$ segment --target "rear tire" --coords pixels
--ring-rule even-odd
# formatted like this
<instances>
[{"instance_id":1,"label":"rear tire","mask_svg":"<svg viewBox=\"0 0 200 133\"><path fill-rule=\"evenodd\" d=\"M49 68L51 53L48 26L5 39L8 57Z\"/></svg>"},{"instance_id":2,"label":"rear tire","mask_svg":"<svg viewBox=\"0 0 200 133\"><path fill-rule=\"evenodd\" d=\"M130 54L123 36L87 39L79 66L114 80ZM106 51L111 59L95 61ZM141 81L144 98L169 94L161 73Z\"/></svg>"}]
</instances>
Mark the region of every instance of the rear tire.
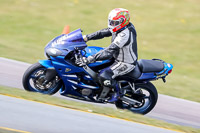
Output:
<instances>
[{"instance_id":1,"label":"rear tire","mask_svg":"<svg viewBox=\"0 0 200 133\"><path fill-rule=\"evenodd\" d=\"M138 85L136 84L135 86L136 90L139 89L147 91L149 94L149 96L144 96L146 97L141 100L142 103L144 103L139 106L131 106L126 104L121 100L116 101L115 104L117 108L122 109L127 109L135 113L144 114L146 114L152 110L155 106L157 102L158 96L158 95L157 91L155 87L152 83L149 82L145 84L138 84ZM135 98L133 97L128 97L133 99ZM147 97L149 101L147 103ZM142 91L141 93L143 95L144 95Z\"/></svg>"},{"instance_id":2,"label":"rear tire","mask_svg":"<svg viewBox=\"0 0 200 133\"><path fill-rule=\"evenodd\" d=\"M34 92L38 92L44 94L52 95L56 93L62 86L62 82L59 78L58 80L59 77L57 76L52 80L51 81L44 85L42 85L45 79L45 73L47 69L39 63L34 63L36 64L31 65L25 72L23 76L22 83L25 90Z\"/></svg>"}]
</instances>

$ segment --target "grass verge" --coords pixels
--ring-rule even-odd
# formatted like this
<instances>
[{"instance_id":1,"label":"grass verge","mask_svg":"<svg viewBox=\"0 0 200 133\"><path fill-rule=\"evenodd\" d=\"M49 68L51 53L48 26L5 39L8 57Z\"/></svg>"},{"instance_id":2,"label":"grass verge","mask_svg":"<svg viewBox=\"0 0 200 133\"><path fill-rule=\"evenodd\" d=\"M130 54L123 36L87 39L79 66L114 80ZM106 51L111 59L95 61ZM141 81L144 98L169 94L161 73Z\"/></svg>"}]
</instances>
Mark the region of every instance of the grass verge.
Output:
<instances>
[{"instance_id":1,"label":"grass verge","mask_svg":"<svg viewBox=\"0 0 200 133\"><path fill-rule=\"evenodd\" d=\"M9 128L1 127L0 128L0 133L28 133L30 132L22 131L18 130Z\"/></svg>"},{"instance_id":2,"label":"grass verge","mask_svg":"<svg viewBox=\"0 0 200 133\"><path fill-rule=\"evenodd\" d=\"M19 133L21 132L12 131L1 129L0 128L0 133Z\"/></svg>"},{"instance_id":3,"label":"grass verge","mask_svg":"<svg viewBox=\"0 0 200 133\"><path fill-rule=\"evenodd\" d=\"M110 108L109 109L106 107L101 107L94 105L72 101L67 100L54 97L46 95L39 94L37 93L27 92L23 90L12 88L1 86L0 87L0 94L13 96L16 97L34 101L51 104L54 105L66 108L74 109L82 111L95 113L117 118L126 120L143 124L145 124L168 129L180 131L190 133L196 133L200 132L200 129L196 129L194 128L177 125L171 124L163 121L157 120L150 118L148 118L142 115L136 114L134 114L128 111L122 110L118 110Z\"/></svg>"}]
</instances>

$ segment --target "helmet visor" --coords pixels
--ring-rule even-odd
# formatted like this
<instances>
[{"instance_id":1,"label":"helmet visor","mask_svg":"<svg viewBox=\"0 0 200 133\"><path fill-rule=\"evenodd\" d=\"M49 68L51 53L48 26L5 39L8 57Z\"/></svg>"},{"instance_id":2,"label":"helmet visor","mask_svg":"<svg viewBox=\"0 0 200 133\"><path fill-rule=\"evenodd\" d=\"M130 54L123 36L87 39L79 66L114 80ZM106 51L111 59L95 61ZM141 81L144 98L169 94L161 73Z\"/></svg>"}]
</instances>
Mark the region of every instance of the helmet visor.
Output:
<instances>
[{"instance_id":1,"label":"helmet visor","mask_svg":"<svg viewBox=\"0 0 200 133\"><path fill-rule=\"evenodd\" d=\"M114 26L116 26L120 24L120 21L118 20L109 20L109 25Z\"/></svg>"}]
</instances>

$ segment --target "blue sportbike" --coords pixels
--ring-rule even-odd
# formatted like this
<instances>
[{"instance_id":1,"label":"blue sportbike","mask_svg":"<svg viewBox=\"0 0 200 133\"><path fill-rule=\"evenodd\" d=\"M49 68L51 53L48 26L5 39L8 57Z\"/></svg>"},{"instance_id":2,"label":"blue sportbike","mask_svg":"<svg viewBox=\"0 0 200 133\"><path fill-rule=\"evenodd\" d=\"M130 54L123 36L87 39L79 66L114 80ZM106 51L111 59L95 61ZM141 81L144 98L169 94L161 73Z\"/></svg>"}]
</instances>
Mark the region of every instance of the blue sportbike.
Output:
<instances>
[{"instance_id":1,"label":"blue sportbike","mask_svg":"<svg viewBox=\"0 0 200 133\"><path fill-rule=\"evenodd\" d=\"M99 83L98 77L98 73L103 69L109 66L114 63L114 59L112 58L108 60L98 61L81 67L76 64L76 60L82 60L83 57L87 57L94 54L105 48L94 46L89 46L84 42L80 28L68 34L63 34L55 38L48 43L45 48L45 55L47 58L47 60L42 60L32 65L28 68L24 74L23 79L23 85L25 90L39 93L52 95L59 91L61 95L78 99L83 100L87 100L94 102L107 103L110 98L114 92L114 90L110 88L104 87ZM137 62L135 69L131 72L125 75L117 77L115 77L123 91L123 96L118 99L118 101L114 102L117 108L123 109L127 109L131 111L136 113L145 114L152 110L156 104L158 98L158 94L156 89L154 85L150 82L161 78L164 82L167 75L172 72L173 65L165 62L159 59L145 60L147 59L142 59Z\"/></svg>"}]
</instances>

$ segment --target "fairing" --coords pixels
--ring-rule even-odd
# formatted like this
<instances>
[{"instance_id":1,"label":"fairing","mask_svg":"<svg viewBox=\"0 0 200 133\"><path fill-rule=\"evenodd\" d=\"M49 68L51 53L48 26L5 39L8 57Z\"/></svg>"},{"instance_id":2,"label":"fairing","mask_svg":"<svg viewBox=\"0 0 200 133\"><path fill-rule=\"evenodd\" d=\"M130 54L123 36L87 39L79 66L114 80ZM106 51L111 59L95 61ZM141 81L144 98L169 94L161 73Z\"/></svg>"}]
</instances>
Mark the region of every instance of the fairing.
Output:
<instances>
[{"instance_id":1,"label":"fairing","mask_svg":"<svg viewBox=\"0 0 200 133\"><path fill-rule=\"evenodd\" d=\"M55 38L46 45L45 50L46 53L50 51L52 50L50 49L56 49L60 51L61 51L60 57L61 56L65 56L69 54L70 52L75 50L75 48L82 50L82 55L86 57L93 55L102 50L104 49L102 47L90 46L87 47L87 45L84 41L82 36L81 29L79 29L67 34L63 34ZM105 60L103 61L98 61L94 63L89 64L90 67L94 67L98 66L111 62L111 60ZM58 52L56 53L55 51L55 56L51 56L51 59L54 60L54 59L56 60L60 58L59 56L56 56ZM53 51L51 54L52 55Z\"/></svg>"},{"instance_id":2,"label":"fairing","mask_svg":"<svg viewBox=\"0 0 200 133\"><path fill-rule=\"evenodd\" d=\"M76 30L68 34L63 34L55 38L46 45L45 50L46 52L47 50L47 49L51 48L55 48L61 51L62 51L62 55L60 56L64 56L66 55L70 52L74 50L76 48L77 48L81 50L88 46L87 45L84 41L82 36L81 29L77 29L79 30Z\"/></svg>"}]
</instances>

